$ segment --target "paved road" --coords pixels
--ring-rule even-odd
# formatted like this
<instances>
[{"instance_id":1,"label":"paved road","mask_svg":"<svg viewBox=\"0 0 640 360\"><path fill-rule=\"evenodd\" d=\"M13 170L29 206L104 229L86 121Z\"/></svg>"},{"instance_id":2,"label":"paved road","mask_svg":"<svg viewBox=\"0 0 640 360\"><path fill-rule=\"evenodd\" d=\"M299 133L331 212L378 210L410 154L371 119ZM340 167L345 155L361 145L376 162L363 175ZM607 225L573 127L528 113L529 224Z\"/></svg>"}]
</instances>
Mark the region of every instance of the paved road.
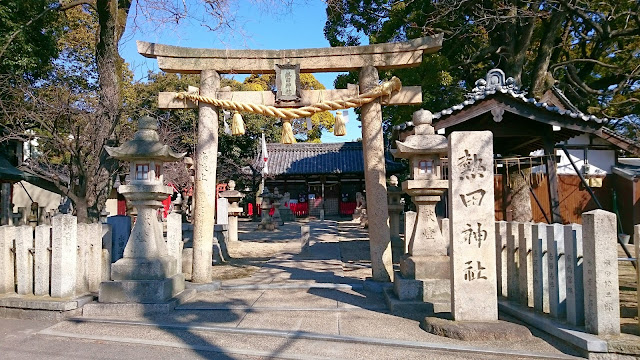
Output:
<instances>
[{"instance_id":1,"label":"paved road","mask_svg":"<svg viewBox=\"0 0 640 360\"><path fill-rule=\"evenodd\" d=\"M418 319L425 314L409 314L404 317L388 314L381 292L370 290L360 279L351 277L343 270L339 242L342 236L335 222L327 221L322 223L312 223L311 249L305 254L281 254L268 262L250 278L223 282L221 289L214 291L200 291L195 297L172 312L163 314L124 315L119 317L84 317L55 323L43 321L0 319L0 359L167 359L196 358L231 359L488 359L571 358L544 339L537 337L525 342L464 342L432 335L420 329Z\"/></svg>"}]
</instances>

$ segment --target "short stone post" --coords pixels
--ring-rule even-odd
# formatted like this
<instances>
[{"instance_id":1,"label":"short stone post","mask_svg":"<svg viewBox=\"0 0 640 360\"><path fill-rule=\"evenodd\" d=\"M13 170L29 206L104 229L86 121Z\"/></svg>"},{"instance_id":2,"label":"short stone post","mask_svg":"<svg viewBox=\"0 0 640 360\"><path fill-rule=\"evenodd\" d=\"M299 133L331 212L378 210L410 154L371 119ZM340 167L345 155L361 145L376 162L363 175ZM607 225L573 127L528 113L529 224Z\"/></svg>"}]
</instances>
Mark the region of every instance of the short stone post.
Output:
<instances>
[{"instance_id":1,"label":"short stone post","mask_svg":"<svg viewBox=\"0 0 640 360\"><path fill-rule=\"evenodd\" d=\"M496 221L495 225L496 241L496 271L498 294L504 297L508 297L507 266L507 246L506 248L507 240L507 221Z\"/></svg>"},{"instance_id":2,"label":"short stone post","mask_svg":"<svg viewBox=\"0 0 640 360\"><path fill-rule=\"evenodd\" d=\"M584 324L584 297L583 274L583 255L582 226L577 224L564 225L564 231L566 278L566 318L568 323L580 326Z\"/></svg>"},{"instance_id":3,"label":"short stone post","mask_svg":"<svg viewBox=\"0 0 640 360\"><path fill-rule=\"evenodd\" d=\"M620 335L620 316L617 243L616 214L602 210L593 210L582 214L583 224L583 264L585 303L585 331L598 335Z\"/></svg>"},{"instance_id":4,"label":"short stone post","mask_svg":"<svg viewBox=\"0 0 640 360\"><path fill-rule=\"evenodd\" d=\"M105 222L102 226L102 242L101 275L101 281L109 281L110 280L112 258L113 246L113 235L112 226Z\"/></svg>"},{"instance_id":5,"label":"short stone post","mask_svg":"<svg viewBox=\"0 0 640 360\"><path fill-rule=\"evenodd\" d=\"M216 218L216 224L222 224L227 225L228 223L228 210L229 204L228 200L221 196L217 199Z\"/></svg>"},{"instance_id":6,"label":"short stone post","mask_svg":"<svg viewBox=\"0 0 640 360\"><path fill-rule=\"evenodd\" d=\"M400 235L400 215L404 208L400 200L402 192L398 185L398 179L395 175L391 175L389 182L389 186L387 190L388 196L389 221L393 258L398 260L403 254L402 245Z\"/></svg>"},{"instance_id":7,"label":"short stone post","mask_svg":"<svg viewBox=\"0 0 640 360\"><path fill-rule=\"evenodd\" d=\"M96 223L94 224L89 224L87 228L88 234L88 251L86 261L87 281L89 292L96 292L99 290L99 286L102 280L102 273L101 269L102 261L102 224Z\"/></svg>"},{"instance_id":8,"label":"short stone post","mask_svg":"<svg viewBox=\"0 0 640 360\"><path fill-rule=\"evenodd\" d=\"M369 205L367 212L369 228L370 250L372 270L372 279L376 281L383 281L387 282L393 280L393 266L390 239L390 231L388 221L388 212L386 184L386 175L384 156L384 145L382 127L382 114L380 102L376 101L361 106L361 115L365 180L367 198ZM372 66L366 66L361 69L359 76L359 83L361 92L367 92L378 85L379 77L377 69Z\"/></svg>"},{"instance_id":9,"label":"short stone post","mask_svg":"<svg viewBox=\"0 0 640 360\"><path fill-rule=\"evenodd\" d=\"M415 211L407 211L405 214L405 219L404 242L404 246L403 255L409 253L409 243L414 234L416 218L417 214Z\"/></svg>"},{"instance_id":10,"label":"short stone post","mask_svg":"<svg viewBox=\"0 0 640 360\"><path fill-rule=\"evenodd\" d=\"M181 252L182 232L182 215L178 213L173 213L173 212L167 215L167 243L168 255L173 258L176 264L177 273L182 273L182 256Z\"/></svg>"},{"instance_id":11,"label":"short stone post","mask_svg":"<svg viewBox=\"0 0 640 360\"><path fill-rule=\"evenodd\" d=\"M532 230L532 238L533 242L532 246L533 250L532 263L533 261L533 285L534 309L540 312L549 313L549 292L548 257L549 255L547 249L547 224L538 223L533 225Z\"/></svg>"},{"instance_id":12,"label":"short stone post","mask_svg":"<svg viewBox=\"0 0 640 360\"><path fill-rule=\"evenodd\" d=\"M35 231L34 278L34 295L40 296L49 295L50 293L50 277L51 255L51 226L45 225L38 225Z\"/></svg>"},{"instance_id":13,"label":"short stone post","mask_svg":"<svg viewBox=\"0 0 640 360\"><path fill-rule=\"evenodd\" d=\"M518 281L519 285L519 301L523 306L533 307L533 280L532 251L532 223L528 222L518 224L519 243L518 247L519 265L519 277Z\"/></svg>"},{"instance_id":14,"label":"short stone post","mask_svg":"<svg viewBox=\"0 0 640 360\"><path fill-rule=\"evenodd\" d=\"M111 216L107 218L107 224L111 225L113 236L112 244L111 261L115 262L123 257L125 247L126 247L131 231L131 217L122 215L118 215L116 216Z\"/></svg>"},{"instance_id":15,"label":"short stone post","mask_svg":"<svg viewBox=\"0 0 640 360\"><path fill-rule=\"evenodd\" d=\"M17 227L9 226L0 226L0 294L11 293L15 293L14 272L14 242L16 235Z\"/></svg>"},{"instance_id":16,"label":"short stone post","mask_svg":"<svg viewBox=\"0 0 640 360\"><path fill-rule=\"evenodd\" d=\"M449 198L451 242L451 291L453 319L457 321L498 321L495 251L496 247L495 237L493 164L493 134L489 131L477 132L453 132L449 137L449 157L450 161L449 178L450 194Z\"/></svg>"},{"instance_id":17,"label":"short stone post","mask_svg":"<svg viewBox=\"0 0 640 360\"><path fill-rule=\"evenodd\" d=\"M51 297L56 298L64 298L73 296L75 287L76 277L77 247L77 218L71 215L61 214L53 217L52 222L52 253L51 276Z\"/></svg>"},{"instance_id":18,"label":"short stone post","mask_svg":"<svg viewBox=\"0 0 640 360\"><path fill-rule=\"evenodd\" d=\"M88 228L89 224L77 224L77 252L76 275L76 295L81 295L86 294L89 290L88 268L89 260L88 262L90 244L89 240L90 232Z\"/></svg>"},{"instance_id":19,"label":"short stone post","mask_svg":"<svg viewBox=\"0 0 640 360\"><path fill-rule=\"evenodd\" d=\"M21 295L33 295L33 251L34 247L33 228L30 226L20 226L17 228L16 243L16 260L17 293Z\"/></svg>"},{"instance_id":20,"label":"short stone post","mask_svg":"<svg viewBox=\"0 0 640 360\"><path fill-rule=\"evenodd\" d=\"M564 319L566 315L566 289L565 264L566 258L564 252L564 230L562 224L552 224L547 226L547 241L549 281L549 294L550 298L549 303L550 311L550 315L559 319Z\"/></svg>"},{"instance_id":21,"label":"short stone post","mask_svg":"<svg viewBox=\"0 0 640 360\"><path fill-rule=\"evenodd\" d=\"M506 256L507 268L508 298L515 301L519 296L519 257L518 224L515 222L508 222L507 225L506 244L507 252Z\"/></svg>"}]
</instances>

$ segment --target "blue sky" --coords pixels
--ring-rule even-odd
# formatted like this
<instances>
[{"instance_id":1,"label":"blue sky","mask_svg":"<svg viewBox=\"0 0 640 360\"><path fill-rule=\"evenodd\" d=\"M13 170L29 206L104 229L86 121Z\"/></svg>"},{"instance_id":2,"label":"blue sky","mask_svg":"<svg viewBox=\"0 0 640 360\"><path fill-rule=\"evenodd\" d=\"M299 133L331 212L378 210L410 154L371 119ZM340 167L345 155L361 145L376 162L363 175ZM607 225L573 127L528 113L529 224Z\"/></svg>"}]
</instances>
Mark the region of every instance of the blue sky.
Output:
<instances>
[{"instance_id":1,"label":"blue sky","mask_svg":"<svg viewBox=\"0 0 640 360\"><path fill-rule=\"evenodd\" d=\"M121 56L129 63L136 80L143 79L148 71L159 71L156 59L147 59L137 53L135 41L140 40L187 47L233 49L289 49L329 47L329 43L324 37L323 29L326 20L325 3L321 0L299 0L291 7L280 5L277 0L250 1L246 0L229 0L231 11L235 16L232 31L227 30L216 32L212 32L200 22L191 20L182 21L177 25L166 25L159 27L152 23L143 23L140 16L136 17L133 8L130 14L127 30L120 45ZM361 137L360 122L356 120L356 114L350 109L346 136L337 137L330 133L323 134L322 142L338 142L351 141ZM316 77L327 89L333 89L333 82L338 73L316 73ZM242 82L246 75L237 75L233 78Z\"/></svg>"}]
</instances>

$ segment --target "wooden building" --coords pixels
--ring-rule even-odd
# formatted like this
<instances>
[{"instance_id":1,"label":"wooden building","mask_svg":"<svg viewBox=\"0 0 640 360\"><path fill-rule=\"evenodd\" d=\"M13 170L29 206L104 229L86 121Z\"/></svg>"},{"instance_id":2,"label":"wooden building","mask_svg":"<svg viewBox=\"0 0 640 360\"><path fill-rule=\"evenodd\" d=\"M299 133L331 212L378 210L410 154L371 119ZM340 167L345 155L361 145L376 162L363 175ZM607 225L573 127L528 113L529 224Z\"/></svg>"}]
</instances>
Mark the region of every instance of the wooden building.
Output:
<instances>
[{"instance_id":1,"label":"wooden building","mask_svg":"<svg viewBox=\"0 0 640 360\"><path fill-rule=\"evenodd\" d=\"M290 193L292 210L298 215L319 216L320 209L324 209L326 216L345 215L352 214L356 204L356 192L365 192L363 150L361 142L347 142L345 143L308 143L286 144L273 143L267 144L269 173L266 178L265 185L272 192L276 186L281 194ZM388 153L385 157L386 168L388 175L402 171L404 165L394 162ZM264 166L260 155L254 161L254 166L260 172Z\"/></svg>"}]
</instances>

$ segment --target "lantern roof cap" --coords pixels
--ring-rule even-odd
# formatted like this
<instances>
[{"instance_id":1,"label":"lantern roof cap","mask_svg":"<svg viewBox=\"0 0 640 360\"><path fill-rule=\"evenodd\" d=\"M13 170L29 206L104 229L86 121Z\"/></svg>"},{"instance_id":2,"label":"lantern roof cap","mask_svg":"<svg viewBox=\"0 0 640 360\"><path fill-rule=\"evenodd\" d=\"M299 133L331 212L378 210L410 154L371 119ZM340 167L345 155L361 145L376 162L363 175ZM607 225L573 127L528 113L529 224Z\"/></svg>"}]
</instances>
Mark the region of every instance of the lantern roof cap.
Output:
<instances>
[{"instance_id":1,"label":"lantern roof cap","mask_svg":"<svg viewBox=\"0 0 640 360\"><path fill-rule=\"evenodd\" d=\"M181 160L187 153L177 153L171 150L169 146L164 144L159 141L159 136L157 132L158 127L156 119L148 116L143 116L138 121L138 131L134 134L134 138L117 147L111 147L105 146L105 149L110 156L119 160L127 161L144 160L156 160L166 162L173 162Z\"/></svg>"}]
</instances>

